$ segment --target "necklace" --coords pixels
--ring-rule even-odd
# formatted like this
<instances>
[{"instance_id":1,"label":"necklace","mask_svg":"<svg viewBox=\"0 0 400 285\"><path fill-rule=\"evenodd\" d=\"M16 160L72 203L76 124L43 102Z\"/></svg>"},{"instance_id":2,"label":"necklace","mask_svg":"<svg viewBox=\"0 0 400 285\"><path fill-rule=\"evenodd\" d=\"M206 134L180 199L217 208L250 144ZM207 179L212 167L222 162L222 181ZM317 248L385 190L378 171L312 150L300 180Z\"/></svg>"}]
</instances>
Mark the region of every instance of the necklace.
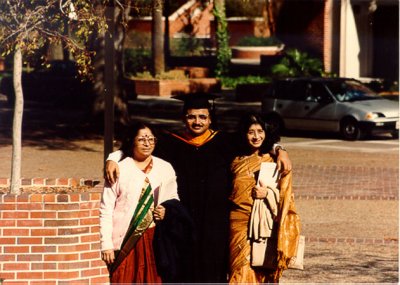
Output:
<instances>
[{"instance_id":1,"label":"necklace","mask_svg":"<svg viewBox=\"0 0 400 285\"><path fill-rule=\"evenodd\" d=\"M145 159L146 160L140 161L134 159L134 161L137 167L142 171L146 173L147 173L151 170L153 163L152 157L150 156Z\"/></svg>"}]
</instances>

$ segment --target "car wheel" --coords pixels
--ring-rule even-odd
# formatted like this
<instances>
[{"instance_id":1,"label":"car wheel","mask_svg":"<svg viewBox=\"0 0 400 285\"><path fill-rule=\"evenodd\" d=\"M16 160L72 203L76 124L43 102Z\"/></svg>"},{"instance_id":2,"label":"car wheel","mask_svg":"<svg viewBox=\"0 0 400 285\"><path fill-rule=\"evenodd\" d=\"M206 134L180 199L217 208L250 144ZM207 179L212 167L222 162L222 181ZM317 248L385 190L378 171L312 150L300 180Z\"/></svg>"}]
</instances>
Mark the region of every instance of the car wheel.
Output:
<instances>
[{"instance_id":1,"label":"car wheel","mask_svg":"<svg viewBox=\"0 0 400 285\"><path fill-rule=\"evenodd\" d=\"M394 139L398 139L399 137L399 132L400 131L396 130L391 133L391 134Z\"/></svg>"},{"instance_id":2,"label":"car wheel","mask_svg":"<svg viewBox=\"0 0 400 285\"><path fill-rule=\"evenodd\" d=\"M341 123L341 133L344 139L349 140L357 140L361 139L363 135L362 131L359 126L358 122L354 119L347 119Z\"/></svg>"},{"instance_id":3,"label":"car wheel","mask_svg":"<svg viewBox=\"0 0 400 285\"><path fill-rule=\"evenodd\" d=\"M264 119L267 124L271 129L271 130L276 131L279 133L281 133L282 132L284 128L282 120L279 116L275 115L266 115Z\"/></svg>"}]
</instances>

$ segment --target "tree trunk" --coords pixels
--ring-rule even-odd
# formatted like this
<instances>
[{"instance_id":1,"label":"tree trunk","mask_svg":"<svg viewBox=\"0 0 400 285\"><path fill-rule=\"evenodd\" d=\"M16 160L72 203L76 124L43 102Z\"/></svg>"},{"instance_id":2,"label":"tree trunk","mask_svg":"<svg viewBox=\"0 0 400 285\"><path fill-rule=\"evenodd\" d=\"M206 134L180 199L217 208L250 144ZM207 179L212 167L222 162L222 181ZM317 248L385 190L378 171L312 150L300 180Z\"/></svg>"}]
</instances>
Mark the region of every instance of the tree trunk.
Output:
<instances>
[{"instance_id":1,"label":"tree trunk","mask_svg":"<svg viewBox=\"0 0 400 285\"><path fill-rule=\"evenodd\" d=\"M132 93L133 96L134 90L124 90L124 75L123 47L126 31L122 23L122 19L128 15L130 10L129 1L127 0L124 3L124 10L122 10L120 6L116 6L114 18L115 23L114 36L115 62L115 74L117 83L114 89L115 122L119 125L126 125L129 120L127 96ZM105 105L104 97L105 83L104 77L105 53L105 39L103 35L94 32L91 39L91 45L90 50L94 50L96 54L93 60L94 69L94 81L93 88L96 98L93 107L93 116L95 123L103 125L103 117Z\"/></svg>"},{"instance_id":2,"label":"tree trunk","mask_svg":"<svg viewBox=\"0 0 400 285\"><path fill-rule=\"evenodd\" d=\"M63 41L62 45L63 53L63 60L66 61L70 60L70 52L66 46L66 45ZM64 21L64 35L67 37L71 37L69 27L67 18L65 18Z\"/></svg>"},{"instance_id":3,"label":"tree trunk","mask_svg":"<svg viewBox=\"0 0 400 285\"><path fill-rule=\"evenodd\" d=\"M153 0L152 19L152 53L154 68L154 75L158 75L165 71L164 48L163 25L162 13L163 11L163 0Z\"/></svg>"},{"instance_id":4,"label":"tree trunk","mask_svg":"<svg viewBox=\"0 0 400 285\"><path fill-rule=\"evenodd\" d=\"M164 53L165 67L163 68L167 68L169 67L171 63L170 48L170 35L169 37L170 31L169 19L170 11L170 0L165 0L164 5L165 16L165 20L164 43Z\"/></svg>"},{"instance_id":5,"label":"tree trunk","mask_svg":"<svg viewBox=\"0 0 400 285\"><path fill-rule=\"evenodd\" d=\"M24 103L23 97L22 82L22 54L21 49L17 48L14 55L13 77L13 81L15 93L15 103L13 121L13 134L12 157L11 182L10 193L16 195L20 194L21 189L21 172L22 136L22 123Z\"/></svg>"}]
</instances>

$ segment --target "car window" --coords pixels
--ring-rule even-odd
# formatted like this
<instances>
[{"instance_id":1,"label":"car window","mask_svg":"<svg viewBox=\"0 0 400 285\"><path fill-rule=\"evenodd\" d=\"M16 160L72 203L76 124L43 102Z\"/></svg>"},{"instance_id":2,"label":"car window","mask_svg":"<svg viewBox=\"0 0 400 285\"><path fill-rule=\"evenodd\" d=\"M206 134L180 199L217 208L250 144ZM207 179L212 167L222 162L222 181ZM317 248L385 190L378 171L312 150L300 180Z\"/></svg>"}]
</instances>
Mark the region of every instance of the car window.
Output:
<instances>
[{"instance_id":1,"label":"car window","mask_svg":"<svg viewBox=\"0 0 400 285\"><path fill-rule=\"evenodd\" d=\"M284 81L277 81L275 85L275 93L274 95L280 99L290 99L290 93L291 95L290 88L290 82Z\"/></svg>"},{"instance_id":2,"label":"car window","mask_svg":"<svg viewBox=\"0 0 400 285\"><path fill-rule=\"evenodd\" d=\"M285 81L280 82L279 88L276 93L280 94L280 99L291 100L300 101L304 101L305 99L308 95L310 86L308 86L307 82L298 80L298 81L287 82Z\"/></svg>"},{"instance_id":3,"label":"car window","mask_svg":"<svg viewBox=\"0 0 400 285\"><path fill-rule=\"evenodd\" d=\"M352 80L346 80L344 81L328 82L327 85L330 91L335 97L338 101L343 102L347 102L367 100L381 99L381 97L360 82Z\"/></svg>"},{"instance_id":4,"label":"car window","mask_svg":"<svg viewBox=\"0 0 400 285\"><path fill-rule=\"evenodd\" d=\"M328 100L330 97L329 93L324 85L320 82L313 82L312 86L310 89L309 95L306 97L306 101L311 102L320 102L325 99L326 100Z\"/></svg>"}]
</instances>

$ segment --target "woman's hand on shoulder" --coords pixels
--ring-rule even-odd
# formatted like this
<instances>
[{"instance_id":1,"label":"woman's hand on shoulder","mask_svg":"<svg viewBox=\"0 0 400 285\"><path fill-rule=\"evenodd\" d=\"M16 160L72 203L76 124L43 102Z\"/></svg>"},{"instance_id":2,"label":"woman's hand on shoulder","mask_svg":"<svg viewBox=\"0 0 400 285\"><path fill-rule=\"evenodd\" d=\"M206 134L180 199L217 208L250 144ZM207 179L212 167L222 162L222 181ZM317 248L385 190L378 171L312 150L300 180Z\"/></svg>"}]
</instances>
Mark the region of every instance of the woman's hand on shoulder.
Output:
<instances>
[{"instance_id":1,"label":"woman's hand on shoulder","mask_svg":"<svg viewBox=\"0 0 400 285\"><path fill-rule=\"evenodd\" d=\"M160 221L164 219L165 215L165 210L166 210L164 206L160 205L159 205L154 209L153 214L153 216L155 221Z\"/></svg>"},{"instance_id":2,"label":"woman's hand on shoulder","mask_svg":"<svg viewBox=\"0 0 400 285\"><path fill-rule=\"evenodd\" d=\"M292 169L292 163L286 150L282 149L277 150L277 167L280 172L282 175L283 176L287 175Z\"/></svg>"},{"instance_id":3,"label":"woman's hand on shoulder","mask_svg":"<svg viewBox=\"0 0 400 285\"><path fill-rule=\"evenodd\" d=\"M111 160L107 160L106 163L104 177L109 184L112 185L116 182L119 177L120 173L118 163L116 162Z\"/></svg>"},{"instance_id":4,"label":"woman's hand on shoulder","mask_svg":"<svg viewBox=\"0 0 400 285\"><path fill-rule=\"evenodd\" d=\"M105 250L101 251L101 257L104 262L108 265L113 263L115 259L114 250L110 249L111 250Z\"/></svg>"}]
</instances>

